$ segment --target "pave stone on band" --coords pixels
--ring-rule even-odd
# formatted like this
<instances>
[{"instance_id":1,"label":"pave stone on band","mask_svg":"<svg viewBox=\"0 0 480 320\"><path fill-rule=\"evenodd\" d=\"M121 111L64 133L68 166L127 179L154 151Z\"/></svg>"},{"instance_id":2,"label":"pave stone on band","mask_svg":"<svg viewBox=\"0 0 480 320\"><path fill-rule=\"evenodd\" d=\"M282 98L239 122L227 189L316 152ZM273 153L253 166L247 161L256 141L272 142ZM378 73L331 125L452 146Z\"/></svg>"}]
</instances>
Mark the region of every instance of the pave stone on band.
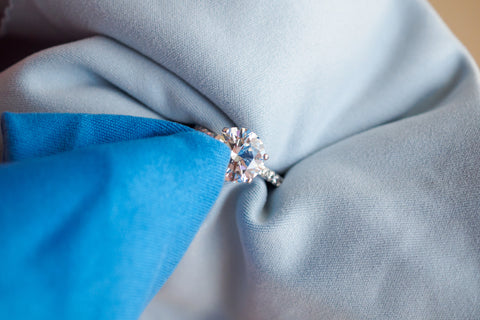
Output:
<instances>
[{"instance_id":1,"label":"pave stone on band","mask_svg":"<svg viewBox=\"0 0 480 320\"><path fill-rule=\"evenodd\" d=\"M284 182L282 177L269 168L265 167L264 163L269 157L265 150L263 143L255 133L247 129L235 127L223 129L221 134L216 134L203 127L196 125L195 129L208 135L226 144L231 150L230 162L225 173L225 181L251 183L253 179L258 175L278 188Z\"/></svg>"}]
</instances>

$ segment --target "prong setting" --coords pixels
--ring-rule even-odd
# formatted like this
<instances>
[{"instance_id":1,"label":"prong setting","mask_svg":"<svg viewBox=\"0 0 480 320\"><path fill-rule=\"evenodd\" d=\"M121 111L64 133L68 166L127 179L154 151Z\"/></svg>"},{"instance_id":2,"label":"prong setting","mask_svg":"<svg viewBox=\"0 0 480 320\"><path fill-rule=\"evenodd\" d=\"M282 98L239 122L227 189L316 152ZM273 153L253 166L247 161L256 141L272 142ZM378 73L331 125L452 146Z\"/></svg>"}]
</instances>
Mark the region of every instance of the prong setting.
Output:
<instances>
[{"instance_id":1,"label":"prong setting","mask_svg":"<svg viewBox=\"0 0 480 320\"><path fill-rule=\"evenodd\" d=\"M231 149L230 160L225 175L225 180L237 183L251 183L258 174L264 179L277 187L282 183L283 179L282 177L266 167L263 162L269 159L269 155L265 151L264 144L255 133L245 128L234 127L230 128L225 127L220 134L217 135L205 128L196 125L196 129L226 144Z\"/></svg>"}]
</instances>

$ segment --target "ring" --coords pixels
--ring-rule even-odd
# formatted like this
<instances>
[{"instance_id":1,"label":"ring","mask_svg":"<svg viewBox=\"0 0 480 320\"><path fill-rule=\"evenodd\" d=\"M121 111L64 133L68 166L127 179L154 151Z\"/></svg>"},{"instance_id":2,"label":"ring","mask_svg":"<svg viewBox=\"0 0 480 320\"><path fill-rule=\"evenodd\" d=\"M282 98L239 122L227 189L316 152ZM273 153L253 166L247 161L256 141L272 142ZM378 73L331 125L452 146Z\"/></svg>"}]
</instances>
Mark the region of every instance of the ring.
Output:
<instances>
[{"instance_id":1,"label":"ring","mask_svg":"<svg viewBox=\"0 0 480 320\"><path fill-rule=\"evenodd\" d=\"M283 181L283 177L273 171L264 165L264 161L268 160L269 156L265 151L264 144L255 133L247 129L238 127L224 128L221 134L217 134L203 127L196 125L195 129L208 135L226 144L231 149L230 161L225 174L225 181L249 183L258 175L276 187L279 187Z\"/></svg>"}]
</instances>

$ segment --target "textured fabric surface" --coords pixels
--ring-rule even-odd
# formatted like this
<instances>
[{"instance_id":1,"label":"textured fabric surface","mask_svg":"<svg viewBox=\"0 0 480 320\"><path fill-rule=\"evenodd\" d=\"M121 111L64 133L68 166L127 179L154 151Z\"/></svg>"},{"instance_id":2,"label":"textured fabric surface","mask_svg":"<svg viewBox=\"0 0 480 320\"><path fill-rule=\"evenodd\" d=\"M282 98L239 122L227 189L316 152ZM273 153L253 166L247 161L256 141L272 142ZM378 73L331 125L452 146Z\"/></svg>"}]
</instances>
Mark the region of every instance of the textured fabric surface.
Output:
<instances>
[{"instance_id":1,"label":"textured fabric surface","mask_svg":"<svg viewBox=\"0 0 480 320\"><path fill-rule=\"evenodd\" d=\"M102 116L58 114L4 114L2 125L9 162L0 166L0 197L1 201L0 222L0 319L137 319L147 304L168 278L186 250L221 189L230 152L225 145L207 136L179 124L156 120L119 116Z\"/></svg>"},{"instance_id":2,"label":"textured fabric surface","mask_svg":"<svg viewBox=\"0 0 480 320\"><path fill-rule=\"evenodd\" d=\"M279 189L269 189L261 179L250 185L226 185L179 266L143 315L144 319L204 319L221 318L262 319L358 319L367 318L390 319L480 319L480 167L480 104L478 70L466 52L424 0L356 1L230 1L223 3L206 1L44 0L16 0L4 29L7 33L66 43L36 54L0 73L0 109L20 111L114 113L152 117L202 125L216 131L233 124L253 129L263 140L270 156L269 166L286 174L285 182Z\"/></svg>"},{"instance_id":3,"label":"textured fabric surface","mask_svg":"<svg viewBox=\"0 0 480 320\"><path fill-rule=\"evenodd\" d=\"M80 114L44 114L40 113L18 114L4 113L2 118L3 124L4 158L7 162L45 156L93 145L141 139L192 131L192 129L174 122L160 121L147 118L123 116Z\"/></svg>"}]
</instances>

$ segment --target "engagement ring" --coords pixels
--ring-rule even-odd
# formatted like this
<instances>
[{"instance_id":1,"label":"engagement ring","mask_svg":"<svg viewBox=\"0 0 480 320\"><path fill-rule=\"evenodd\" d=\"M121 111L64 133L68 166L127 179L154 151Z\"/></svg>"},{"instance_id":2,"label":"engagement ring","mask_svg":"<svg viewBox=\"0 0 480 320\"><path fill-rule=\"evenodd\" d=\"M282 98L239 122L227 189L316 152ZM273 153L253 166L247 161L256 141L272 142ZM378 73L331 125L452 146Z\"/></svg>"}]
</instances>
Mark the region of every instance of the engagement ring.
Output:
<instances>
[{"instance_id":1,"label":"engagement ring","mask_svg":"<svg viewBox=\"0 0 480 320\"><path fill-rule=\"evenodd\" d=\"M269 157L265 150L263 143L255 133L247 129L235 127L223 129L221 134L216 134L201 126L195 126L195 129L208 135L226 144L231 149L230 161L225 176L225 181L251 183L254 178L258 175L278 188L283 181L282 177L269 168L265 167L264 163Z\"/></svg>"}]
</instances>

